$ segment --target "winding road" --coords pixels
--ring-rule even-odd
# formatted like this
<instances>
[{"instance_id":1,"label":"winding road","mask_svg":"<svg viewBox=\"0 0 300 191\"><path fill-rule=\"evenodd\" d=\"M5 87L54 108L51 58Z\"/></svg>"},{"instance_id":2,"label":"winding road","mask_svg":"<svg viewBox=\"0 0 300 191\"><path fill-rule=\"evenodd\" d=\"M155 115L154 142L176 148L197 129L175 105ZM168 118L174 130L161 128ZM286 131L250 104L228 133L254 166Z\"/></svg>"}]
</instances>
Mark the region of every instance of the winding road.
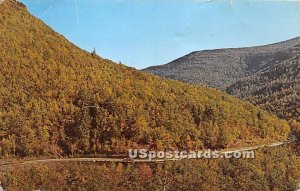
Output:
<instances>
[{"instance_id":1,"label":"winding road","mask_svg":"<svg viewBox=\"0 0 300 191\"><path fill-rule=\"evenodd\" d=\"M3 167L7 167L18 164L19 165L28 165L42 163L56 163L75 162L103 162L124 163L163 163L169 161L176 161L185 159L186 160L191 159L189 158L182 158L160 159L155 159L151 160L147 159L129 159L127 155L122 158L66 158L50 159L46 159L32 160L17 162L9 162L0 164L0 169ZM285 144L289 144L294 142L298 140L294 137L292 137L292 139L288 141L277 142L269 144L259 145L250 147L246 147L237 149L224 150L216 151L217 152L221 155L234 154L232 153L247 151L252 151L265 147L276 147L281 146Z\"/></svg>"}]
</instances>

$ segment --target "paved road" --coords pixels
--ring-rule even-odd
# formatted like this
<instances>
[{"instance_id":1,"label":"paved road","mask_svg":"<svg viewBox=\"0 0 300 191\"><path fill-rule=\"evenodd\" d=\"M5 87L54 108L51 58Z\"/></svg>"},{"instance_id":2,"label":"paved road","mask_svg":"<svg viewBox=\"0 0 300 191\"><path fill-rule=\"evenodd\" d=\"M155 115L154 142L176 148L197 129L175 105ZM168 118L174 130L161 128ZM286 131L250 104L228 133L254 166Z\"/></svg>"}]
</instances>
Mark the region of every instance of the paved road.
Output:
<instances>
[{"instance_id":1,"label":"paved road","mask_svg":"<svg viewBox=\"0 0 300 191\"><path fill-rule=\"evenodd\" d=\"M0 169L2 167L8 167L16 164L27 165L41 163L53 163L60 162L58 163L71 162L112 162L133 163L163 163L167 161L176 161L184 159L182 158L162 159L155 159L151 160L145 159L135 159L131 160L126 158L127 156L122 157L124 158L72 158L52 159L46 159L34 160L19 162L8 162L4 164L0 165ZM228 154L232 154L236 152L251 151L257 150L257 149L265 147L276 147L281 146L285 144L289 144L296 141L298 139L293 138L293 139L289 141L277 142L269 144L260 145L249 147L245 147L243 148L226 150L216 151L217 152L222 155ZM187 157L185 160L188 159Z\"/></svg>"}]
</instances>

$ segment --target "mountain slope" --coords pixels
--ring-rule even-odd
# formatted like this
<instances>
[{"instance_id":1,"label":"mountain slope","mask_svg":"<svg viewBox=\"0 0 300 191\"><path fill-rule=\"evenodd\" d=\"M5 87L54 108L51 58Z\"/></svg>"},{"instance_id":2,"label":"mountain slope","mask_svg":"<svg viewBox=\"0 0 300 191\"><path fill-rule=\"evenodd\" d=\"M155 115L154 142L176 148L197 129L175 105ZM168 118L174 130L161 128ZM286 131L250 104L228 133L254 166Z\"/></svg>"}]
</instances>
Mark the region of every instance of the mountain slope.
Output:
<instances>
[{"instance_id":1,"label":"mountain slope","mask_svg":"<svg viewBox=\"0 0 300 191\"><path fill-rule=\"evenodd\" d=\"M300 37L287 41L270 45L264 46L246 48L207 50L194 52L173 61L165 65L155 66L150 67L143 70L163 77L174 79L194 84L207 85L224 90L229 86L240 79L253 74L270 66L288 59L294 55L295 51L298 52L300 41Z\"/></svg>"},{"instance_id":2,"label":"mountain slope","mask_svg":"<svg viewBox=\"0 0 300 191\"><path fill-rule=\"evenodd\" d=\"M294 57L278 64L269 67L239 81L233 84L227 88L227 92L231 94L236 95L241 98L248 100L254 104L265 108L273 113L276 113L279 117L287 119L294 119L300 122L300 58L298 54Z\"/></svg>"},{"instance_id":3,"label":"mountain slope","mask_svg":"<svg viewBox=\"0 0 300 191\"><path fill-rule=\"evenodd\" d=\"M300 53L300 37L286 41L269 45L249 48L227 49L214 50L195 52L174 61L165 65L151 67L143 70L163 77L180 80L188 83L206 85L217 88L239 97L247 100L267 110L276 114L282 118L289 119L295 119L300 120L299 84L300 77L299 75L300 61L299 57Z\"/></svg>"},{"instance_id":4,"label":"mountain slope","mask_svg":"<svg viewBox=\"0 0 300 191\"><path fill-rule=\"evenodd\" d=\"M181 149L222 148L239 144L246 144L285 139L289 132L289 127L286 122L276 118L246 102L241 101L226 94L209 88L197 87L170 80L164 80L156 76L143 73L134 69L119 65L84 51L69 42L62 36L53 31L42 22L29 14L23 4L11 0L7 0L0 5L0 148L1 156L27 156L84 154L101 153L125 153L130 148L147 148L158 149L177 148Z\"/></svg>"}]
</instances>

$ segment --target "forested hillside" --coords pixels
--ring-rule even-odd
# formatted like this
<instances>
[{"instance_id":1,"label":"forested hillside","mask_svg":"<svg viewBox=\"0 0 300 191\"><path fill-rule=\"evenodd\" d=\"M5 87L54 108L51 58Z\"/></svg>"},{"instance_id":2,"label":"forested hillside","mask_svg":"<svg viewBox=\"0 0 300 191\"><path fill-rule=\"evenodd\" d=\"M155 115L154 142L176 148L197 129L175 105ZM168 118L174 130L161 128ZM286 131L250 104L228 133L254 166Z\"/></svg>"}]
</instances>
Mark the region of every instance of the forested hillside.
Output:
<instances>
[{"instance_id":1,"label":"forested hillside","mask_svg":"<svg viewBox=\"0 0 300 191\"><path fill-rule=\"evenodd\" d=\"M272 113L276 113L279 117L291 120L294 119L300 122L300 59L299 54L295 54L292 58L278 64L275 64L269 67L239 81L230 86L227 90L230 94L236 95L241 98L243 98L272 112Z\"/></svg>"},{"instance_id":2,"label":"forested hillside","mask_svg":"<svg viewBox=\"0 0 300 191\"><path fill-rule=\"evenodd\" d=\"M251 105L213 89L188 85L175 81L167 80L120 65L80 49L55 32L45 24L28 13L24 5L13 0L6 0L0 7L0 156L20 156L63 155L105 153L124 153L129 148L180 149L223 148L238 145L286 139L290 128L287 123Z\"/></svg>"},{"instance_id":3,"label":"forested hillside","mask_svg":"<svg viewBox=\"0 0 300 191\"><path fill-rule=\"evenodd\" d=\"M219 89L243 99L245 99L256 105L277 115L282 118L289 120L294 119L300 121L300 95L299 87L300 76L299 72L300 66L300 37L286 41L269 45L249 48L227 49L201 51L192 53L165 65L151 67L144 70L145 71L156 74L163 77L174 79L194 84L207 85Z\"/></svg>"},{"instance_id":4,"label":"forested hillside","mask_svg":"<svg viewBox=\"0 0 300 191\"><path fill-rule=\"evenodd\" d=\"M219 89L224 90L234 83L243 78L265 69L275 64L280 63L291 58L299 51L300 37L283 42L264 46L245 48L218 49L216 50L206 50L193 52L187 55L177 59L167 64L158 66L153 66L143 70L164 77L178 80L194 84L207 85Z\"/></svg>"}]
</instances>

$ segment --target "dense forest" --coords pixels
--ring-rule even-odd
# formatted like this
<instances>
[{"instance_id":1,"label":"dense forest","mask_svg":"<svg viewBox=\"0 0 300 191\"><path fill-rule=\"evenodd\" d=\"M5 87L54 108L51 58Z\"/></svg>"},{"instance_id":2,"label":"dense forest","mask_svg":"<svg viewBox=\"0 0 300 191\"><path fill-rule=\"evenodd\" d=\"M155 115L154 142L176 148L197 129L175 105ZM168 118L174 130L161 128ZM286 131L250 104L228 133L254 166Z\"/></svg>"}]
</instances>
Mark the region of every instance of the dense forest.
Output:
<instances>
[{"instance_id":1,"label":"dense forest","mask_svg":"<svg viewBox=\"0 0 300 191\"><path fill-rule=\"evenodd\" d=\"M96 163L90 164L83 163L71 164L66 163L56 164L36 164L32 166L23 166L17 165L8 169L6 174L0 174L0 178L2 185L7 191L32 190L44 190L55 191L59 190L102 191L128 191L132 190L147 191L151 190L156 191L168 190L177 191L193 191L197 190L206 191L233 191L237 190L242 191L246 190L253 191L295 191L299 183L300 170L300 162L296 157L295 153L288 147L267 149L257 150L255 159L210 159L184 160L176 162L170 162L162 164L121 164L123 163L111 164Z\"/></svg>"},{"instance_id":2,"label":"dense forest","mask_svg":"<svg viewBox=\"0 0 300 191\"><path fill-rule=\"evenodd\" d=\"M179 82L164 79L129 68L102 58L94 53L90 53L80 49L55 32L41 21L29 14L24 5L13 0L6 0L0 7L0 147L0 153L1 157L50 156L67 156L93 154L114 154L127 153L128 148L177 149L199 149L210 148L215 149L280 140L285 140L289 134L290 128L287 123L248 103L239 100L219 91L208 88L189 85Z\"/></svg>"},{"instance_id":3,"label":"dense forest","mask_svg":"<svg viewBox=\"0 0 300 191\"><path fill-rule=\"evenodd\" d=\"M277 114L281 118L292 120L296 120L300 122L300 58L300 54L295 54L292 58L281 63L270 66L263 70L241 80L237 82L230 86L227 90L230 94L236 95L241 98L245 99L251 102L256 105L258 105L273 113Z\"/></svg>"},{"instance_id":4,"label":"dense forest","mask_svg":"<svg viewBox=\"0 0 300 191\"><path fill-rule=\"evenodd\" d=\"M182 81L194 84L206 85L212 87L222 90L230 94L246 100L286 120L296 120L300 122L300 67L300 36L290 40L274 44L263 46L247 48L228 49L210 50L194 52L186 56L180 58L168 64L160 66L156 66L144 69L144 71L156 74L163 77Z\"/></svg>"}]
</instances>

